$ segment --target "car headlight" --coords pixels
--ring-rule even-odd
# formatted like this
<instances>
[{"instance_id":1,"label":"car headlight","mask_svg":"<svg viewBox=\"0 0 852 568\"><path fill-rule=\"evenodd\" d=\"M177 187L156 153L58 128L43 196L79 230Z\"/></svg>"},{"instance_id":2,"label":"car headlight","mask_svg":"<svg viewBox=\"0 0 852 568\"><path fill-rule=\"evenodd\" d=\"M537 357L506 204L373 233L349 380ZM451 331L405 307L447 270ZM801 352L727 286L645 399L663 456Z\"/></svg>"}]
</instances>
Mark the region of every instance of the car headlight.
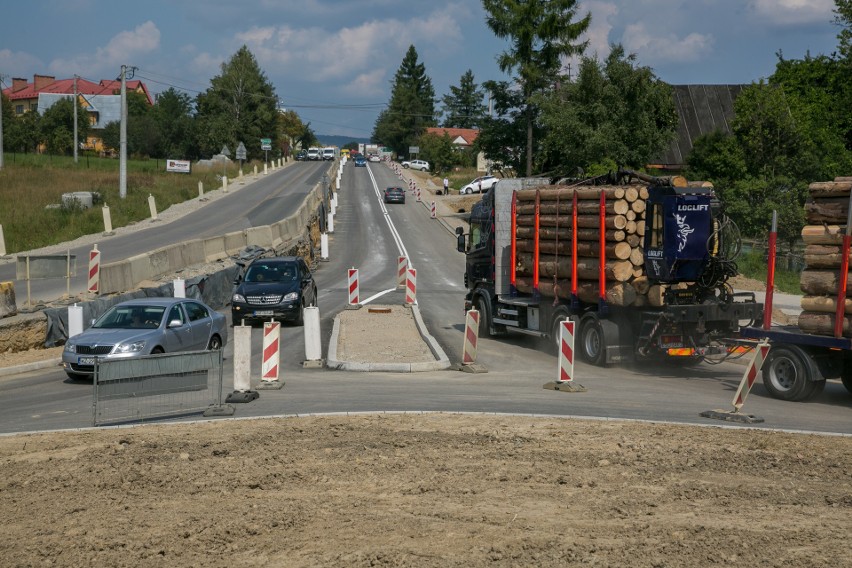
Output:
<instances>
[{"instance_id":1,"label":"car headlight","mask_svg":"<svg viewBox=\"0 0 852 568\"><path fill-rule=\"evenodd\" d=\"M243 295L242 294L238 294L234 293L232 297L232 303L246 303L246 301Z\"/></svg>"},{"instance_id":2,"label":"car headlight","mask_svg":"<svg viewBox=\"0 0 852 568\"><path fill-rule=\"evenodd\" d=\"M121 343L116 346L114 353L119 354L131 353L135 353L139 352L143 350L145 346L146 341L137 341L130 343Z\"/></svg>"},{"instance_id":3,"label":"car headlight","mask_svg":"<svg viewBox=\"0 0 852 568\"><path fill-rule=\"evenodd\" d=\"M294 301L298 299L299 297L299 293L297 292L290 292L283 297L283 301Z\"/></svg>"},{"instance_id":4,"label":"car headlight","mask_svg":"<svg viewBox=\"0 0 852 568\"><path fill-rule=\"evenodd\" d=\"M76 353L76 345L68 343L67 342L64 348L64 351L71 353Z\"/></svg>"}]
</instances>

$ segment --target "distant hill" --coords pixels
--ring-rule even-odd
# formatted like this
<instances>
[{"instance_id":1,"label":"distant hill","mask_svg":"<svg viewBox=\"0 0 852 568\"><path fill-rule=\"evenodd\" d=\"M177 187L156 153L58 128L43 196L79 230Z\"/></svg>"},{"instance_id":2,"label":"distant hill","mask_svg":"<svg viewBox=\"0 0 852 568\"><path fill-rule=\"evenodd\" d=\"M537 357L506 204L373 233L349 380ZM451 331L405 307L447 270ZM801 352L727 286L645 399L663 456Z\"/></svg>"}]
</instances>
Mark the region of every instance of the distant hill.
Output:
<instances>
[{"instance_id":1,"label":"distant hill","mask_svg":"<svg viewBox=\"0 0 852 568\"><path fill-rule=\"evenodd\" d=\"M336 135L317 134L317 139L325 146L333 146L342 147L350 142L365 143L365 144L370 142L369 138L363 138L351 137Z\"/></svg>"}]
</instances>

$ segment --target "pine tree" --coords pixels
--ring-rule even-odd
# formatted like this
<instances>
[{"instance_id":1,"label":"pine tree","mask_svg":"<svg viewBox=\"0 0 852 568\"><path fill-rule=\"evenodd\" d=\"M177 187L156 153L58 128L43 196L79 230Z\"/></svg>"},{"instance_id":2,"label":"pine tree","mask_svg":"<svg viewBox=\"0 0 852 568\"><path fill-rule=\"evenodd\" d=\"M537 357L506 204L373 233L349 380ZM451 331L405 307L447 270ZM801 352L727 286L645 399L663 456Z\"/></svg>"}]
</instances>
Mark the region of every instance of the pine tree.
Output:
<instances>
[{"instance_id":1,"label":"pine tree","mask_svg":"<svg viewBox=\"0 0 852 568\"><path fill-rule=\"evenodd\" d=\"M442 97L445 117L443 127L448 128L477 128L481 126L482 119L485 115L487 110L483 103L484 93L477 88L472 70L467 70L460 80L459 86L450 86L450 93Z\"/></svg>"}]
</instances>

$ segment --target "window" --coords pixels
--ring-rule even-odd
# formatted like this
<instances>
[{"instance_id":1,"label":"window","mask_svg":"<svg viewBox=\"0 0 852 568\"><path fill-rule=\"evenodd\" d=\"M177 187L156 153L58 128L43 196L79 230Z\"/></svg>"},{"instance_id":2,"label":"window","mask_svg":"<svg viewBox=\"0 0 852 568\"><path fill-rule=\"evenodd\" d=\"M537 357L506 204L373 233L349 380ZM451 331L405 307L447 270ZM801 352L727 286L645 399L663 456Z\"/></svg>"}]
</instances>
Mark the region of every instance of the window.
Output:
<instances>
[{"instance_id":1,"label":"window","mask_svg":"<svg viewBox=\"0 0 852 568\"><path fill-rule=\"evenodd\" d=\"M186 310L188 315L189 321L196 321L201 320L207 318L209 314L205 308L201 305L197 303L191 302L187 302L185 305Z\"/></svg>"},{"instance_id":2,"label":"window","mask_svg":"<svg viewBox=\"0 0 852 568\"><path fill-rule=\"evenodd\" d=\"M180 305L174 305L169 312L168 322L170 325L173 320L179 320L182 326L185 322L185 319L184 319L182 310L180 309Z\"/></svg>"},{"instance_id":3,"label":"window","mask_svg":"<svg viewBox=\"0 0 852 568\"><path fill-rule=\"evenodd\" d=\"M23 114L24 110L24 106L22 105L16 105L15 108L15 112L18 116L19 115Z\"/></svg>"},{"instance_id":4,"label":"window","mask_svg":"<svg viewBox=\"0 0 852 568\"><path fill-rule=\"evenodd\" d=\"M481 248L486 243L480 242L483 238L485 234L482 229L481 225L475 223L470 225L470 248L472 249Z\"/></svg>"}]
</instances>

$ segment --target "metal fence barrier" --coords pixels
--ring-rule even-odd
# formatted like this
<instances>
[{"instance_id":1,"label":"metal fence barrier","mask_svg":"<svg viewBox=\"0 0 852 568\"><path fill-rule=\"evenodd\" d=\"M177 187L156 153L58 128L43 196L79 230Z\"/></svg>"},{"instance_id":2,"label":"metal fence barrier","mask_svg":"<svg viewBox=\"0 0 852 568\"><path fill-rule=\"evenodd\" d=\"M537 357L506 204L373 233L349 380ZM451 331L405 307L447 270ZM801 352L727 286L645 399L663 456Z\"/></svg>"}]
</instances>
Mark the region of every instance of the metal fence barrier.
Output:
<instances>
[{"instance_id":1,"label":"metal fence barrier","mask_svg":"<svg viewBox=\"0 0 852 568\"><path fill-rule=\"evenodd\" d=\"M100 360L96 358L93 382L93 426L205 412L208 408L222 408L223 376L223 350L154 355L124 360Z\"/></svg>"}]
</instances>

